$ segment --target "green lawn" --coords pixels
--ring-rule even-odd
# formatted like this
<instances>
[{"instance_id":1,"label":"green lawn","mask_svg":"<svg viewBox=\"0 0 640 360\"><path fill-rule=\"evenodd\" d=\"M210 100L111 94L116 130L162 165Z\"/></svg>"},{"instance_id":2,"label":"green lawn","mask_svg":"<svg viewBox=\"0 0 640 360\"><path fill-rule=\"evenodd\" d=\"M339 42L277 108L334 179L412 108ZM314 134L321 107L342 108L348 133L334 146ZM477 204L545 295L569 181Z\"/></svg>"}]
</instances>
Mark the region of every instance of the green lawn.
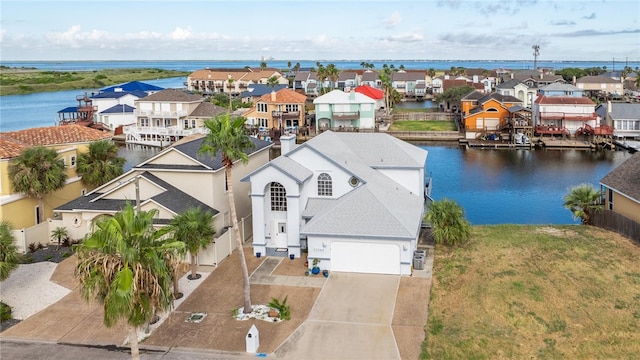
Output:
<instances>
[{"instance_id":1,"label":"green lawn","mask_svg":"<svg viewBox=\"0 0 640 360\"><path fill-rule=\"evenodd\" d=\"M455 131L457 130L454 122L450 121L394 121L391 126L389 130L392 131Z\"/></svg>"},{"instance_id":2,"label":"green lawn","mask_svg":"<svg viewBox=\"0 0 640 360\"><path fill-rule=\"evenodd\" d=\"M2 67L0 71L0 95L6 95L27 94L31 93L79 89L93 89L138 80L148 80L164 78L186 76L188 72L158 69L107 69L92 71L42 71L35 69L21 69Z\"/></svg>"},{"instance_id":3,"label":"green lawn","mask_svg":"<svg viewBox=\"0 0 640 360\"><path fill-rule=\"evenodd\" d=\"M638 358L640 349L640 247L612 232L585 226L529 226L502 225L474 227L471 241L460 249L439 246L435 248L434 275L422 359L625 359Z\"/></svg>"}]
</instances>

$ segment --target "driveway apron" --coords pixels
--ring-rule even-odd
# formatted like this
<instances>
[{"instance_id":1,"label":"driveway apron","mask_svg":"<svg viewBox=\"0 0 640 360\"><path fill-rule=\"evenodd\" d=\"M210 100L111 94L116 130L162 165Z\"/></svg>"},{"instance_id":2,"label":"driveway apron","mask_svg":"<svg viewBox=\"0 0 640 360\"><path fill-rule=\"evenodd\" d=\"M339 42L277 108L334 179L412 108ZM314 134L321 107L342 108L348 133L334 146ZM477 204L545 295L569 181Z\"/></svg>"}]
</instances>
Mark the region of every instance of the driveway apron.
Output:
<instances>
[{"instance_id":1,"label":"driveway apron","mask_svg":"<svg viewBox=\"0 0 640 360\"><path fill-rule=\"evenodd\" d=\"M401 277L392 275L360 274L332 272L322 290L307 320L275 352L278 358L291 359L401 359L391 326L393 318L396 299Z\"/></svg>"}]
</instances>

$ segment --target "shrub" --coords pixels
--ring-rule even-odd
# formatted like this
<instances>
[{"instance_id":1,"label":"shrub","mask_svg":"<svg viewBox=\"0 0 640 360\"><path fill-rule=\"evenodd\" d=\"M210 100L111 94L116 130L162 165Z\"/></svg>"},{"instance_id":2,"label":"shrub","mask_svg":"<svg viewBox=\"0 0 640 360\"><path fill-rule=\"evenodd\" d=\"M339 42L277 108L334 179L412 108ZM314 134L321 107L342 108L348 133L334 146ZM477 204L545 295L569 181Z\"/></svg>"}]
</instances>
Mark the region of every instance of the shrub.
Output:
<instances>
[{"instance_id":1,"label":"shrub","mask_svg":"<svg viewBox=\"0 0 640 360\"><path fill-rule=\"evenodd\" d=\"M4 322L4 321L12 319L12 315L11 313L12 311L10 306L2 302L0 302L0 322Z\"/></svg>"},{"instance_id":2,"label":"shrub","mask_svg":"<svg viewBox=\"0 0 640 360\"><path fill-rule=\"evenodd\" d=\"M290 307L287 303L288 296L285 296L285 297L281 303L277 298L272 298L271 302L266 305L276 310L278 310L280 319L285 320L290 320Z\"/></svg>"},{"instance_id":3,"label":"shrub","mask_svg":"<svg viewBox=\"0 0 640 360\"><path fill-rule=\"evenodd\" d=\"M32 243L28 245L29 252L33 253L34 252L35 252L38 248L36 243Z\"/></svg>"}]
</instances>

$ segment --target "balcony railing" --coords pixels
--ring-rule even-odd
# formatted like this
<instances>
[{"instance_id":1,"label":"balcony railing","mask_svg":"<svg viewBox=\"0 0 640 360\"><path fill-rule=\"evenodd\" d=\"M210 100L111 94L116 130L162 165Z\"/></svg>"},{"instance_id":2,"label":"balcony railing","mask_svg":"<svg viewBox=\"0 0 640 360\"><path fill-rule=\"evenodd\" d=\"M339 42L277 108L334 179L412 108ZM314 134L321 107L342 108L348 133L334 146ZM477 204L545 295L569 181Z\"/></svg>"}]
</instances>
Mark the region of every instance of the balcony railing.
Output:
<instances>
[{"instance_id":1,"label":"balcony railing","mask_svg":"<svg viewBox=\"0 0 640 360\"><path fill-rule=\"evenodd\" d=\"M180 118L188 115L186 111L161 111L145 110L135 109L133 113L137 116L155 117L166 118Z\"/></svg>"},{"instance_id":2,"label":"balcony railing","mask_svg":"<svg viewBox=\"0 0 640 360\"><path fill-rule=\"evenodd\" d=\"M358 111L354 112L332 112L332 118L335 120L355 120L360 118L360 113L361 112Z\"/></svg>"},{"instance_id":3,"label":"balcony railing","mask_svg":"<svg viewBox=\"0 0 640 360\"><path fill-rule=\"evenodd\" d=\"M285 112L279 111L272 111L272 117L278 119L282 118L283 119L296 119L300 117L300 112L298 111L283 111Z\"/></svg>"},{"instance_id":4,"label":"balcony railing","mask_svg":"<svg viewBox=\"0 0 640 360\"><path fill-rule=\"evenodd\" d=\"M540 120L561 120L582 121L597 120L597 114L593 113L575 113L553 112L540 112Z\"/></svg>"},{"instance_id":5,"label":"balcony railing","mask_svg":"<svg viewBox=\"0 0 640 360\"><path fill-rule=\"evenodd\" d=\"M151 134L173 136L185 136L197 134L205 134L209 131L205 128L197 128L183 129L176 126L168 127L152 127L133 125L128 125L123 127L123 134Z\"/></svg>"}]
</instances>

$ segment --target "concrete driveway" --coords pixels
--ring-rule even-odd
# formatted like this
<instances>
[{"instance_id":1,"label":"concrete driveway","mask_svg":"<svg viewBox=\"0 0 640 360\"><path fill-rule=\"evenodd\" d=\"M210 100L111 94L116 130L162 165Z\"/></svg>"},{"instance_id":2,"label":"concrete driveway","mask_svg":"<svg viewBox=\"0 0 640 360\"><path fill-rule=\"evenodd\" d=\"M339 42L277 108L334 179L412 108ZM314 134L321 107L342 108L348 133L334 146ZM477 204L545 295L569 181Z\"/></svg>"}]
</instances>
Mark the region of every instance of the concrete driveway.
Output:
<instances>
[{"instance_id":1,"label":"concrete driveway","mask_svg":"<svg viewBox=\"0 0 640 360\"><path fill-rule=\"evenodd\" d=\"M392 275L359 274L332 272L307 319L275 352L277 358L292 359L401 359L392 328L392 324L401 277Z\"/></svg>"}]
</instances>

